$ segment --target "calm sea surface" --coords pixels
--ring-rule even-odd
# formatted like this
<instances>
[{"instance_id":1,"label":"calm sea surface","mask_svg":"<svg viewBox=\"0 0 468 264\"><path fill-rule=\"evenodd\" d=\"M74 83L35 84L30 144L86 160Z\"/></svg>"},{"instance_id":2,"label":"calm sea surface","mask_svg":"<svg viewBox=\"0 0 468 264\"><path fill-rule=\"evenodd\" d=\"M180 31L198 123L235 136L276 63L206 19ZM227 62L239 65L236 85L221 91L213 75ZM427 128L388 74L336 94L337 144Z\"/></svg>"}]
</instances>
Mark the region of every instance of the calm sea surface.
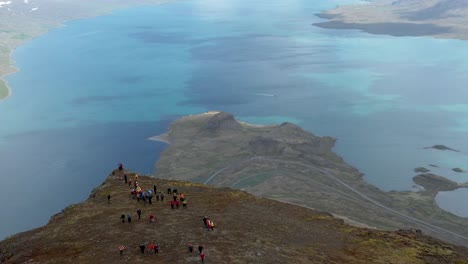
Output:
<instances>
[{"instance_id":1,"label":"calm sea surface","mask_svg":"<svg viewBox=\"0 0 468 264\"><path fill-rule=\"evenodd\" d=\"M313 23L322 21L313 14L351 1L339 0L308 1L304 0L265 1L229 0L185 0L165 5L127 9L107 16L71 22L18 48L14 53L16 65L21 71L7 78L14 95L0 103L0 182L0 210L0 238L46 223L49 217L71 203L82 201L121 160L128 168L147 173L154 173L154 163L166 145L146 140L151 136L164 132L170 122L179 116L211 110L221 110L233 113L241 120L257 123L293 122L318 135L327 135L339 138L335 151L366 174L366 180L384 190L407 190L412 188L413 169L420 166L437 165L434 172L460 182L468 182L468 174L451 172L454 167L468 168L468 143L465 139L468 131L468 42L427 38L377 36L350 30L328 30L315 27ZM446 209L468 217L468 205L461 192L438 196L438 203ZM437 144L445 144L462 152L449 152L422 149Z\"/></svg>"}]
</instances>

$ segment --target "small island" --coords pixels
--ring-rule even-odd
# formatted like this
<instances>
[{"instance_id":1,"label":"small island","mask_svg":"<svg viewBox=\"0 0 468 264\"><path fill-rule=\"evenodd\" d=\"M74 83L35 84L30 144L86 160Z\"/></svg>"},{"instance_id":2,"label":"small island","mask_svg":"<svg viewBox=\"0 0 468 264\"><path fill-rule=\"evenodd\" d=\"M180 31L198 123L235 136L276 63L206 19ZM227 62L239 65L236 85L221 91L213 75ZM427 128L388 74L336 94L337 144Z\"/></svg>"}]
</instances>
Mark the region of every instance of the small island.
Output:
<instances>
[{"instance_id":1,"label":"small island","mask_svg":"<svg viewBox=\"0 0 468 264\"><path fill-rule=\"evenodd\" d=\"M419 168L415 168L414 171L414 172L421 173L426 173L430 171L430 170L424 167L417 167Z\"/></svg>"},{"instance_id":2,"label":"small island","mask_svg":"<svg viewBox=\"0 0 468 264\"><path fill-rule=\"evenodd\" d=\"M459 152L459 151L452 148L448 147L444 145L435 145L430 147L426 147L423 149L432 149L446 151L450 151Z\"/></svg>"},{"instance_id":3,"label":"small island","mask_svg":"<svg viewBox=\"0 0 468 264\"><path fill-rule=\"evenodd\" d=\"M453 168L452 170L455 172L459 173L463 173L465 171L463 169L459 168Z\"/></svg>"}]
</instances>

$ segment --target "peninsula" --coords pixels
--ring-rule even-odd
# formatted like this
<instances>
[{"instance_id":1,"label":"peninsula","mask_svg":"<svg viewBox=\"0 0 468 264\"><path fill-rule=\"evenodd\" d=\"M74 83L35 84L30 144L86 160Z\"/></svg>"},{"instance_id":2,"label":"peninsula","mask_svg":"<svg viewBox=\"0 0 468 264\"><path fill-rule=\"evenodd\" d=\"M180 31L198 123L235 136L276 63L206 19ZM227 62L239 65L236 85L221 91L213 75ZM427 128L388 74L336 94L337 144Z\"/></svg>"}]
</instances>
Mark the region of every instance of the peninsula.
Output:
<instances>
[{"instance_id":1,"label":"peninsula","mask_svg":"<svg viewBox=\"0 0 468 264\"><path fill-rule=\"evenodd\" d=\"M464 0L429 0L425 1L417 0L376 0L360 4L348 5L340 6L332 10L325 11L317 16L330 20L314 24L322 28L345 29L358 29L373 34L381 34L397 36L431 36L439 38L464 39L468 39L468 2Z\"/></svg>"},{"instance_id":2,"label":"peninsula","mask_svg":"<svg viewBox=\"0 0 468 264\"><path fill-rule=\"evenodd\" d=\"M220 112L209 112L203 114L184 117L174 122L169 128L168 132L159 138L171 144L162 153L156 165L158 178L189 181L224 187L240 189L259 196L332 213L345 219L379 229L392 230L409 227L420 229L425 233L453 243L468 245L468 220L446 212L439 208L434 200L438 190L432 177L416 177L417 183L423 186L431 186L431 191L409 192L385 192L364 181L360 172L346 163L331 150L335 142L334 138L316 136L291 123L268 126L257 126L237 121L231 114ZM462 187L450 185L452 189ZM440 191L447 189L441 185ZM446 183L439 179L438 183Z\"/></svg>"}]
</instances>

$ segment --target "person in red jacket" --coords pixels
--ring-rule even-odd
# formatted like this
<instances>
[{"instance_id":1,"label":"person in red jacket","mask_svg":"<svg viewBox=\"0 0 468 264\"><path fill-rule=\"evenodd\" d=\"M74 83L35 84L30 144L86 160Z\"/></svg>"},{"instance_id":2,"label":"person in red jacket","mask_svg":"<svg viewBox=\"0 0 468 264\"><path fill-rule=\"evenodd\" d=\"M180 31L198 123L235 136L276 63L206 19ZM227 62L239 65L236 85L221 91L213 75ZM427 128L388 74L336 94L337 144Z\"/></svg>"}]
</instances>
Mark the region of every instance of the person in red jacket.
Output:
<instances>
[{"instance_id":1,"label":"person in red jacket","mask_svg":"<svg viewBox=\"0 0 468 264\"><path fill-rule=\"evenodd\" d=\"M170 204L172 209L174 209L174 204L175 204L174 200L171 200Z\"/></svg>"},{"instance_id":2,"label":"person in red jacket","mask_svg":"<svg viewBox=\"0 0 468 264\"><path fill-rule=\"evenodd\" d=\"M202 263L204 263L205 255L205 253L201 253L200 256L200 260L201 258Z\"/></svg>"},{"instance_id":3,"label":"person in red jacket","mask_svg":"<svg viewBox=\"0 0 468 264\"><path fill-rule=\"evenodd\" d=\"M150 223L154 223L155 221L154 215L152 214L150 214L149 219L150 219Z\"/></svg>"},{"instance_id":4,"label":"person in red jacket","mask_svg":"<svg viewBox=\"0 0 468 264\"><path fill-rule=\"evenodd\" d=\"M176 202L176 208L179 209L180 205L180 201L178 200L176 200L175 204Z\"/></svg>"}]
</instances>

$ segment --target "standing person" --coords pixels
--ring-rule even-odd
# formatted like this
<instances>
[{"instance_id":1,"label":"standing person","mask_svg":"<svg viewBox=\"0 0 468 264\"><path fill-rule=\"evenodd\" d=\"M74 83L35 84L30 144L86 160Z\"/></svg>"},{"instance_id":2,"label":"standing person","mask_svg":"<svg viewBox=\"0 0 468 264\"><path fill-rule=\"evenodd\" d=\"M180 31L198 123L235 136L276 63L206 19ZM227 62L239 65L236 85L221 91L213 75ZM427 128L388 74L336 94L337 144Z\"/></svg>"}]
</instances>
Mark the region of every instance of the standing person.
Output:
<instances>
[{"instance_id":1,"label":"standing person","mask_svg":"<svg viewBox=\"0 0 468 264\"><path fill-rule=\"evenodd\" d=\"M141 212L142 212L140 208L139 210L138 208L137 213L139 220L141 219Z\"/></svg>"},{"instance_id":2,"label":"standing person","mask_svg":"<svg viewBox=\"0 0 468 264\"><path fill-rule=\"evenodd\" d=\"M180 201L178 200L176 200L175 204L176 202L176 208L179 209L180 205Z\"/></svg>"},{"instance_id":3,"label":"standing person","mask_svg":"<svg viewBox=\"0 0 468 264\"><path fill-rule=\"evenodd\" d=\"M108 200L108 204L110 204L111 195L109 193L107 197Z\"/></svg>"},{"instance_id":4,"label":"standing person","mask_svg":"<svg viewBox=\"0 0 468 264\"><path fill-rule=\"evenodd\" d=\"M128 181L127 175L125 173L124 176L124 180L126 184Z\"/></svg>"},{"instance_id":5,"label":"standing person","mask_svg":"<svg viewBox=\"0 0 468 264\"><path fill-rule=\"evenodd\" d=\"M119 171L122 171L123 169L123 164L121 163L120 162L118 167Z\"/></svg>"},{"instance_id":6,"label":"standing person","mask_svg":"<svg viewBox=\"0 0 468 264\"><path fill-rule=\"evenodd\" d=\"M167 194L171 194L172 192L171 188L168 188L167 190Z\"/></svg>"},{"instance_id":7,"label":"standing person","mask_svg":"<svg viewBox=\"0 0 468 264\"><path fill-rule=\"evenodd\" d=\"M198 248L199 254L201 254L204 248L203 245L199 245Z\"/></svg>"},{"instance_id":8,"label":"standing person","mask_svg":"<svg viewBox=\"0 0 468 264\"><path fill-rule=\"evenodd\" d=\"M131 188L132 181L130 178L128 181L128 184Z\"/></svg>"},{"instance_id":9,"label":"standing person","mask_svg":"<svg viewBox=\"0 0 468 264\"><path fill-rule=\"evenodd\" d=\"M152 202L153 194L151 190L148 190L148 201L151 206Z\"/></svg>"},{"instance_id":10,"label":"standing person","mask_svg":"<svg viewBox=\"0 0 468 264\"><path fill-rule=\"evenodd\" d=\"M143 242L140 246L140 250L143 255L145 254L145 249L146 247L144 243Z\"/></svg>"},{"instance_id":11,"label":"standing person","mask_svg":"<svg viewBox=\"0 0 468 264\"><path fill-rule=\"evenodd\" d=\"M153 187L153 188L155 195L157 192L157 188L155 184Z\"/></svg>"},{"instance_id":12,"label":"standing person","mask_svg":"<svg viewBox=\"0 0 468 264\"><path fill-rule=\"evenodd\" d=\"M125 251L125 246L121 245L119 247L120 256L122 257L123 255L124 249Z\"/></svg>"},{"instance_id":13,"label":"standing person","mask_svg":"<svg viewBox=\"0 0 468 264\"><path fill-rule=\"evenodd\" d=\"M125 223L125 214L121 214L121 218L120 216L122 223Z\"/></svg>"},{"instance_id":14,"label":"standing person","mask_svg":"<svg viewBox=\"0 0 468 264\"><path fill-rule=\"evenodd\" d=\"M185 196L184 193L181 193L179 196L180 201L183 202L185 200Z\"/></svg>"},{"instance_id":15,"label":"standing person","mask_svg":"<svg viewBox=\"0 0 468 264\"><path fill-rule=\"evenodd\" d=\"M206 225L204 226L206 226L208 231L210 230L211 222L212 221L208 218L206 221Z\"/></svg>"},{"instance_id":16,"label":"standing person","mask_svg":"<svg viewBox=\"0 0 468 264\"><path fill-rule=\"evenodd\" d=\"M177 195L177 189L173 189L173 193Z\"/></svg>"},{"instance_id":17,"label":"standing person","mask_svg":"<svg viewBox=\"0 0 468 264\"><path fill-rule=\"evenodd\" d=\"M152 214L151 213L149 217L150 223L154 223L155 221L154 215Z\"/></svg>"},{"instance_id":18,"label":"standing person","mask_svg":"<svg viewBox=\"0 0 468 264\"><path fill-rule=\"evenodd\" d=\"M155 246L153 242L149 242L151 243L148 245L148 250L150 254L152 254L154 249L155 249Z\"/></svg>"},{"instance_id":19,"label":"standing person","mask_svg":"<svg viewBox=\"0 0 468 264\"><path fill-rule=\"evenodd\" d=\"M184 201L182 203L183 208L187 208L187 200L184 199Z\"/></svg>"},{"instance_id":20,"label":"standing person","mask_svg":"<svg viewBox=\"0 0 468 264\"><path fill-rule=\"evenodd\" d=\"M170 203L172 209L174 209L174 204L175 204L174 200L171 200Z\"/></svg>"},{"instance_id":21,"label":"standing person","mask_svg":"<svg viewBox=\"0 0 468 264\"><path fill-rule=\"evenodd\" d=\"M189 243L188 247L189 253L192 253L194 249L194 247L192 243Z\"/></svg>"},{"instance_id":22,"label":"standing person","mask_svg":"<svg viewBox=\"0 0 468 264\"><path fill-rule=\"evenodd\" d=\"M160 196L162 203L164 200L164 195L165 194L161 193L161 198Z\"/></svg>"},{"instance_id":23,"label":"standing person","mask_svg":"<svg viewBox=\"0 0 468 264\"><path fill-rule=\"evenodd\" d=\"M156 243L155 246L155 254L158 255L159 254L159 250L160 248L159 244Z\"/></svg>"},{"instance_id":24,"label":"standing person","mask_svg":"<svg viewBox=\"0 0 468 264\"><path fill-rule=\"evenodd\" d=\"M200 256L201 262L204 263L205 255L205 253L201 253Z\"/></svg>"},{"instance_id":25,"label":"standing person","mask_svg":"<svg viewBox=\"0 0 468 264\"><path fill-rule=\"evenodd\" d=\"M130 225L132 219L130 214L127 215L127 220Z\"/></svg>"}]
</instances>

